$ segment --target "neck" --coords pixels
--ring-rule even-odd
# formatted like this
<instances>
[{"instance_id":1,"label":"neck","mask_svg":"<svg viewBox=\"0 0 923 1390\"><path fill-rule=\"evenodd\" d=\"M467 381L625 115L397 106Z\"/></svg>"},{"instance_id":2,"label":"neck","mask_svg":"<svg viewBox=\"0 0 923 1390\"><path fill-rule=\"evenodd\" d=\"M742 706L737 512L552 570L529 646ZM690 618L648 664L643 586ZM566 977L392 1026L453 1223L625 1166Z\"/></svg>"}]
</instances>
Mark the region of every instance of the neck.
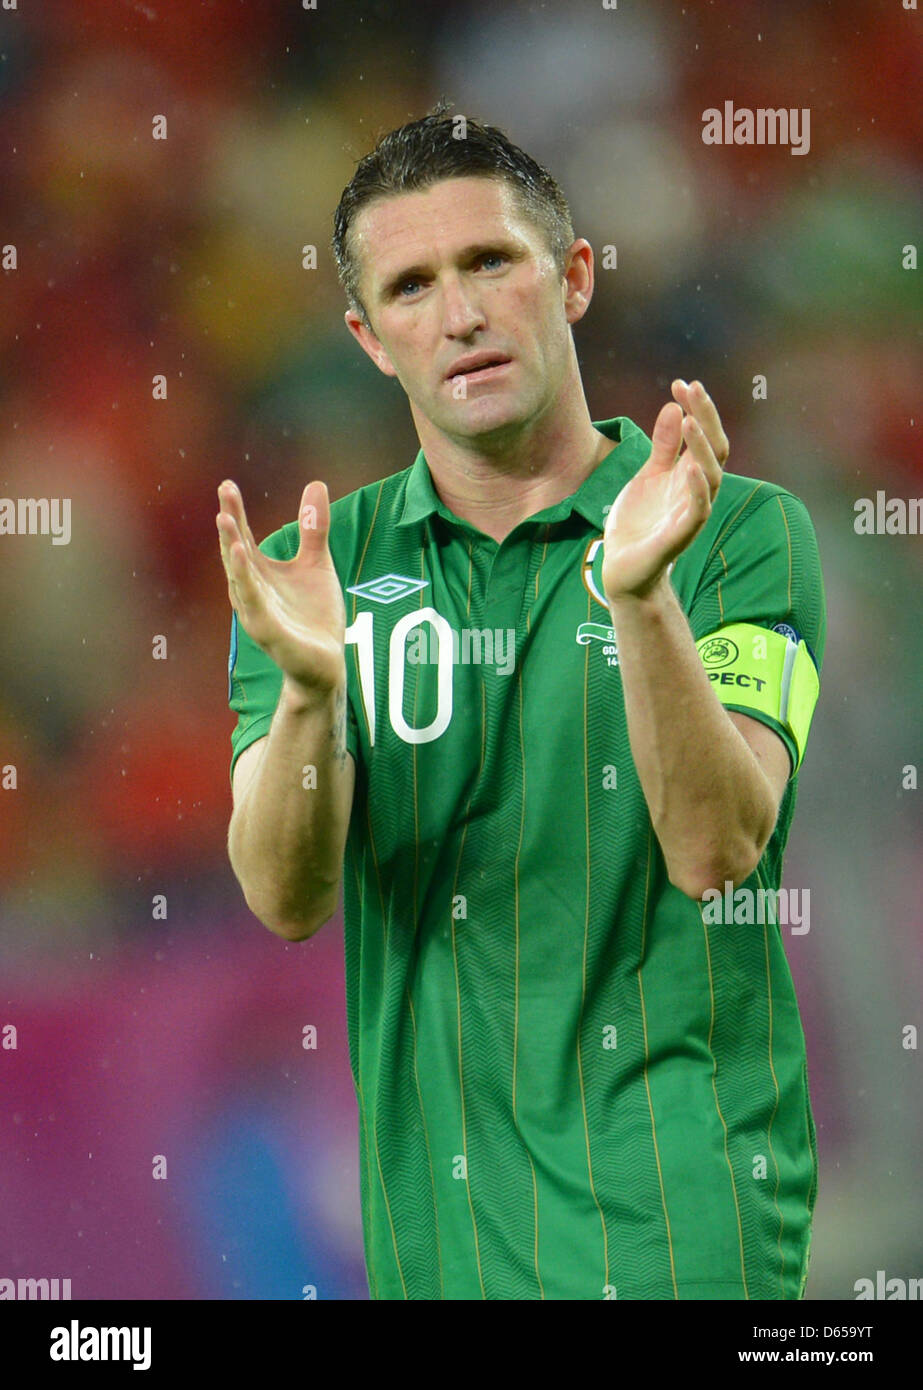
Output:
<instances>
[{"instance_id":1,"label":"neck","mask_svg":"<svg viewBox=\"0 0 923 1390\"><path fill-rule=\"evenodd\" d=\"M422 416L416 417L417 431L437 494L450 511L500 543L521 521L574 493L616 444L593 426L584 400L575 418L561 417L540 419L502 442L494 441L486 448L483 440L461 440L446 436Z\"/></svg>"}]
</instances>

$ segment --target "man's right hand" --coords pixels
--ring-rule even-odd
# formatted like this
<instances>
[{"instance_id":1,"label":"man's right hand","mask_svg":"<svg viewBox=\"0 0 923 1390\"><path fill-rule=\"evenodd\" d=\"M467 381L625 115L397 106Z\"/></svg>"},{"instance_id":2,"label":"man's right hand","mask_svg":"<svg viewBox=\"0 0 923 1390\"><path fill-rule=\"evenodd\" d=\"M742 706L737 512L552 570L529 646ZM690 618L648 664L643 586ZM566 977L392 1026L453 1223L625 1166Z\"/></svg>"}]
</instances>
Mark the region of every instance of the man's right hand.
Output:
<instances>
[{"instance_id":1,"label":"man's right hand","mask_svg":"<svg viewBox=\"0 0 923 1390\"><path fill-rule=\"evenodd\" d=\"M323 694L345 685L345 604L328 545L330 506L326 484L314 480L304 489L299 509L299 549L291 561L278 561L267 556L258 548L248 524L240 491L229 479L217 488L221 509L216 520L231 605L247 632L301 692L311 695Z\"/></svg>"}]
</instances>

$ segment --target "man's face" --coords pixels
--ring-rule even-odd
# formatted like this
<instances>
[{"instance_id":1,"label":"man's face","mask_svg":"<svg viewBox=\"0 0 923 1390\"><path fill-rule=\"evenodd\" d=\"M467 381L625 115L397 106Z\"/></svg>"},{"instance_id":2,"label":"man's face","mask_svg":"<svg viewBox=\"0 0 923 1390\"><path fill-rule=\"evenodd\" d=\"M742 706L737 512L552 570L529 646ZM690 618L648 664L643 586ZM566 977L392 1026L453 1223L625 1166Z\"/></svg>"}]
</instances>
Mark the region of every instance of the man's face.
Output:
<instances>
[{"instance_id":1,"label":"man's face","mask_svg":"<svg viewBox=\"0 0 923 1390\"><path fill-rule=\"evenodd\" d=\"M484 177L451 178L426 189L382 198L362 209L353 226L353 245L360 269L359 293L372 325L371 333L354 313L346 313L347 325L383 372L398 378L410 401L418 429L427 421L454 441L503 441L543 414L555 401L571 362L570 324L582 315L590 295L574 295L555 266L545 232L522 213L515 191L503 181Z\"/></svg>"}]
</instances>

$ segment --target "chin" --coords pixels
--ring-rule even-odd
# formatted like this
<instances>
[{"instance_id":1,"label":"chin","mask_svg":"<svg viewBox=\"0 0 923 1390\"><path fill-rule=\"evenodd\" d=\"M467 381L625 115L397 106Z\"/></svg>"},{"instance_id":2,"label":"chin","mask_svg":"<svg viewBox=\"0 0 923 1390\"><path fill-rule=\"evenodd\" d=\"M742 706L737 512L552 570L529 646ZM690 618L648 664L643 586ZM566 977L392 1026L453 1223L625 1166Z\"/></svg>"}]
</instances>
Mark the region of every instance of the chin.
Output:
<instances>
[{"instance_id":1,"label":"chin","mask_svg":"<svg viewBox=\"0 0 923 1390\"><path fill-rule=\"evenodd\" d=\"M474 439L508 432L524 424L529 417L529 413L517 402L494 399L459 401L459 408L453 415L451 424L453 433L460 434Z\"/></svg>"}]
</instances>

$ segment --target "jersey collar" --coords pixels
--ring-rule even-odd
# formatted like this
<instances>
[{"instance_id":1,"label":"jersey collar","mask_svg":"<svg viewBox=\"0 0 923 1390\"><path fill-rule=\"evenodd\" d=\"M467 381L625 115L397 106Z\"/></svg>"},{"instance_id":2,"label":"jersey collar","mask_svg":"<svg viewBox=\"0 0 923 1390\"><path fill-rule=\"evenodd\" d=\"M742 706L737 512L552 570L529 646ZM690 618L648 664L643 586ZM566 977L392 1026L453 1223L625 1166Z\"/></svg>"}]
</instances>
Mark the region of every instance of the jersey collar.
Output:
<instances>
[{"instance_id":1,"label":"jersey collar","mask_svg":"<svg viewBox=\"0 0 923 1390\"><path fill-rule=\"evenodd\" d=\"M576 492L553 506L534 514L529 520L550 522L564 520L575 510L600 532L604 530L606 513L620 490L646 460L651 450L651 440L627 417L615 417L604 421L593 421L594 427L613 441L613 448L597 466ZM436 513L455 525L469 525L447 508L436 492L428 465L421 448L409 473L401 516L396 524L402 526L417 523Z\"/></svg>"}]
</instances>

